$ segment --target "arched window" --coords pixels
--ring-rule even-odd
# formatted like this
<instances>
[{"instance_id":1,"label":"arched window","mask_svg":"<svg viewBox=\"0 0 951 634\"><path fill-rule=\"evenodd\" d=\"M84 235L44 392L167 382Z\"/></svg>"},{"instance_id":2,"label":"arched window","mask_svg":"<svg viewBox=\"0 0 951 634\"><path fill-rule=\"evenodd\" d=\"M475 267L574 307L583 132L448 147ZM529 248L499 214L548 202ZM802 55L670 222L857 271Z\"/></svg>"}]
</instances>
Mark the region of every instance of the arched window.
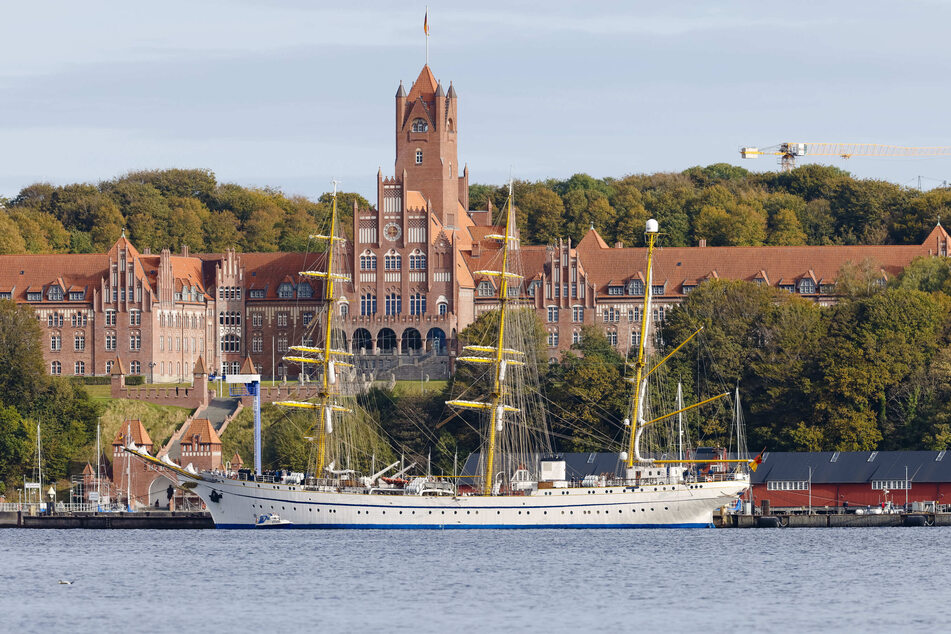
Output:
<instances>
[{"instance_id":1,"label":"arched window","mask_svg":"<svg viewBox=\"0 0 951 634\"><path fill-rule=\"evenodd\" d=\"M360 257L360 266L361 270L376 270L377 263L377 259L375 254L366 249Z\"/></svg>"},{"instance_id":2,"label":"arched window","mask_svg":"<svg viewBox=\"0 0 951 634\"><path fill-rule=\"evenodd\" d=\"M423 153L421 149L417 149L415 153L415 162L417 165L421 165L423 161Z\"/></svg>"},{"instance_id":3,"label":"arched window","mask_svg":"<svg viewBox=\"0 0 951 634\"><path fill-rule=\"evenodd\" d=\"M391 270L396 271L401 269L401 257L396 251L390 250L384 257L385 270Z\"/></svg>"},{"instance_id":4,"label":"arched window","mask_svg":"<svg viewBox=\"0 0 951 634\"><path fill-rule=\"evenodd\" d=\"M438 315L443 316L447 315L448 311L448 303L444 302L440 302L439 304L438 302Z\"/></svg>"},{"instance_id":5,"label":"arched window","mask_svg":"<svg viewBox=\"0 0 951 634\"><path fill-rule=\"evenodd\" d=\"M417 118L413 120L412 127L412 132L423 133L428 132L428 124L425 119L421 118Z\"/></svg>"},{"instance_id":6,"label":"arched window","mask_svg":"<svg viewBox=\"0 0 951 634\"><path fill-rule=\"evenodd\" d=\"M448 118L448 130L451 134L455 132L454 126L454 122L452 118Z\"/></svg>"},{"instance_id":7,"label":"arched window","mask_svg":"<svg viewBox=\"0 0 951 634\"><path fill-rule=\"evenodd\" d=\"M427 267L427 256L418 249L416 249L409 255L409 266L410 270L425 270Z\"/></svg>"},{"instance_id":8,"label":"arched window","mask_svg":"<svg viewBox=\"0 0 951 634\"><path fill-rule=\"evenodd\" d=\"M349 312L349 307L348 303L344 302L342 302L341 301L339 311L340 309L340 316L344 318L348 316Z\"/></svg>"},{"instance_id":9,"label":"arched window","mask_svg":"<svg viewBox=\"0 0 951 634\"><path fill-rule=\"evenodd\" d=\"M365 316L377 314L377 299L375 295L369 294L361 295L361 315Z\"/></svg>"},{"instance_id":10,"label":"arched window","mask_svg":"<svg viewBox=\"0 0 951 634\"><path fill-rule=\"evenodd\" d=\"M421 315L426 313L426 296L417 292L417 293L410 295L410 315Z\"/></svg>"},{"instance_id":11,"label":"arched window","mask_svg":"<svg viewBox=\"0 0 951 634\"><path fill-rule=\"evenodd\" d=\"M388 293L385 298L385 315L397 315L401 314L401 310L402 296L398 293Z\"/></svg>"}]
</instances>

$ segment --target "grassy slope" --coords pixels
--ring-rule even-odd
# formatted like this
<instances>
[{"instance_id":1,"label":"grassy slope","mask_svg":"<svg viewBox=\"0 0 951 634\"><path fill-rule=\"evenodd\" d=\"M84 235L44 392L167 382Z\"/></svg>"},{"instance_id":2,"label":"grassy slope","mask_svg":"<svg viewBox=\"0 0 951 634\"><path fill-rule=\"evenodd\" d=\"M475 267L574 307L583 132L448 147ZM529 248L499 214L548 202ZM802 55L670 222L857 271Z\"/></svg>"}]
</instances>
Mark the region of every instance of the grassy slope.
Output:
<instances>
[{"instance_id":1,"label":"grassy slope","mask_svg":"<svg viewBox=\"0 0 951 634\"><path fill-rule=\"evenodd\" d=\"M111 444L121 426L122 422L128 419L136 419L141 420L153 441L156 452L165 443L190 414L192 410L186 408L156 405L140 401L120 399L110 399L105 402L105 408L101 417L102 431L102 443L107 446ZM91 386L95 387L109 387L107 386Z\"/></svg>"}]
</instances>

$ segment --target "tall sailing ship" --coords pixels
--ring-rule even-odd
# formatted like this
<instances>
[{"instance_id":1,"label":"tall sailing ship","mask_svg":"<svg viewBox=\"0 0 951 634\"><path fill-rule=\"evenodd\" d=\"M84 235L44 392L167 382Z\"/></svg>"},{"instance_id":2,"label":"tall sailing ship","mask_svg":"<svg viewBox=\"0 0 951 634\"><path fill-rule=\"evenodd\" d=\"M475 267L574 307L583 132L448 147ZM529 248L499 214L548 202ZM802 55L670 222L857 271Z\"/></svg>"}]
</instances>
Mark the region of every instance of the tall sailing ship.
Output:
<instances>
[{"instance_id":1,"label":"tall sailing ship","mask_svg":"<svg viewBox=\"0 0 951 634\"><path fill-rule=\"evenodd\" d=\"M534 371L535 355L519 341L534 330L534 314L517 306L521 278L514 269L519 247L510 184L503 232L487 237L500 242L498 269L477 272L498 280L497 327L489 344L465 346L458 361L472 366L489 384L485 397L470 400L459 398L446 403L457 410L478 412L482 437L477 474L469 474L470 486L460 486L457 479L414 473L415 464L404 467L399 459L378 471L368 452L359 453L356 444L373 434L373 424L357 404L356 376L351 359L333 328L339 287L349 279L343 270L335 193L328 236L316 236L327 243L324 271L302 271L301 275L324 280L324 307L313 335L320 344L294 346L286 360L314 372L320 389L314 401L285 401L277 405L313 411L313 470L292 480L266 475L196 472L127 448L131 453L161 469L180 486L192 491L205 502L218 528L592 528L711 527L714 511L735 501L749 486L748 468L757 462L744 457L688 460L675 450L641 450L647 433L687 411L726 395L715 397L661 416L649 416L647 379L664 361L647 371L647 345L651 311L652 259L660 229L656 220L647 221L647 277L638 348L633 367L630 417L624 421L625 446L618 452L616 473L569 479L565 460L552 450L543 401ZM698 469L715 461L719 469Z\"/></svg>"}]
</instances>

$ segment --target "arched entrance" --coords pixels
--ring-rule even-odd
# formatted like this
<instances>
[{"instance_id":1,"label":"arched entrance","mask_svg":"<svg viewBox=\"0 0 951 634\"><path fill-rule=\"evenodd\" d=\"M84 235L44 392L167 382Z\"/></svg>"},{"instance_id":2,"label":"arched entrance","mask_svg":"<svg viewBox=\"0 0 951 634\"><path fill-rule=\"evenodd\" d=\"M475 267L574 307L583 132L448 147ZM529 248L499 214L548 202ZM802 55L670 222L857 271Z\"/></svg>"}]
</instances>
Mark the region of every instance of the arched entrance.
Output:
<instances>
[{"instance_id":1,"label":"arched entrance","mask_svg":"<svg viewBox=\"0 0 951 634\"><path fill-rule=\"evenodd\" d=\"M436 354L441 355L446 354L446 337L445 333L442 329L434 327L429 330L426 337L427 348L436 352Z\"/></svg>"},{"instance_id":2,"label":"arched entrance","mask_svg":"<svg viewBox=\"0 0 951 634\"><path fill-rule=\"evenodd\" d=\"M395 332L389 328L384 328L379 331L377 338L377 345L380 351L385 353L394 351L397 346L397 338Z\"/></svg>"},{"instance_id":3,"label":"arched entrance","mask_svg":"<svg viewBox=\"0 0 951 634\"><path fill-rule=\"evenodd\" d=\"M401 341L401 349L404 354L411 353L418 353L422 348L422 340L420 332L416 329L411 327L406 329L402 334Z\"/></svg>"},{"instance_id":4,"label":"arched entrance","mask_svg":"<svg viewBox=\"0 0 951 634\"><path fill-rule=\"evenodd\" d=\"M333 329L331 335L331 347L334 349L344 351L348 351L346 333L340 329Z\"/></svg>"},{"instance_id":5,"label":"arched entrance","mask_svg":"<svg viewBox=\"0 0 951 634\"><path fill-rule=\"evenodd\" d=\"M152 481L149 487L148 496L148 504L150 508L156 508L156 502L158 502L158 508L167 509L169 505L168 489L172 486L173 494L175 490L173 484L167 477L160 475Z\"/></svg>"},{"instance_id":6,"label":"arched entrance","mask_svg":"<svg viewBox=\"0 0 951 634\"><path fill-rule=\"evenodd\" d=\"M363 328L359 328L354 332L352 341L353 347L353 352L358 353L365 351L372 351L373 347L373 340L372 336L368 330Z\"/></svg>"}]
</instances>

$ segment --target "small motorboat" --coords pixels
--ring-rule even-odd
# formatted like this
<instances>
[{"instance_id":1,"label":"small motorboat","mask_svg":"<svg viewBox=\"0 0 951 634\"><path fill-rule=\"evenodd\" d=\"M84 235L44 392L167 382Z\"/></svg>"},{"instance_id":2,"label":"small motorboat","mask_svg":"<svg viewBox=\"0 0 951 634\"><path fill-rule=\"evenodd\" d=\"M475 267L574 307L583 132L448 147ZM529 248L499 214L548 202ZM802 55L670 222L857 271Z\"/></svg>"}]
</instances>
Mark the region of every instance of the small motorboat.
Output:
<instances>
[{"instance_id":1,"label":"small motorboat","mask_svg":"<svg viewBox=\"0 0 951 634\"><path fill-rule=\"evenodd\" d=\"M257 528L279 528L288 527L292 525L291 521L281 518L277 513L266 513L256 517L255 526Z\"/></svg>"}]
</instances>

